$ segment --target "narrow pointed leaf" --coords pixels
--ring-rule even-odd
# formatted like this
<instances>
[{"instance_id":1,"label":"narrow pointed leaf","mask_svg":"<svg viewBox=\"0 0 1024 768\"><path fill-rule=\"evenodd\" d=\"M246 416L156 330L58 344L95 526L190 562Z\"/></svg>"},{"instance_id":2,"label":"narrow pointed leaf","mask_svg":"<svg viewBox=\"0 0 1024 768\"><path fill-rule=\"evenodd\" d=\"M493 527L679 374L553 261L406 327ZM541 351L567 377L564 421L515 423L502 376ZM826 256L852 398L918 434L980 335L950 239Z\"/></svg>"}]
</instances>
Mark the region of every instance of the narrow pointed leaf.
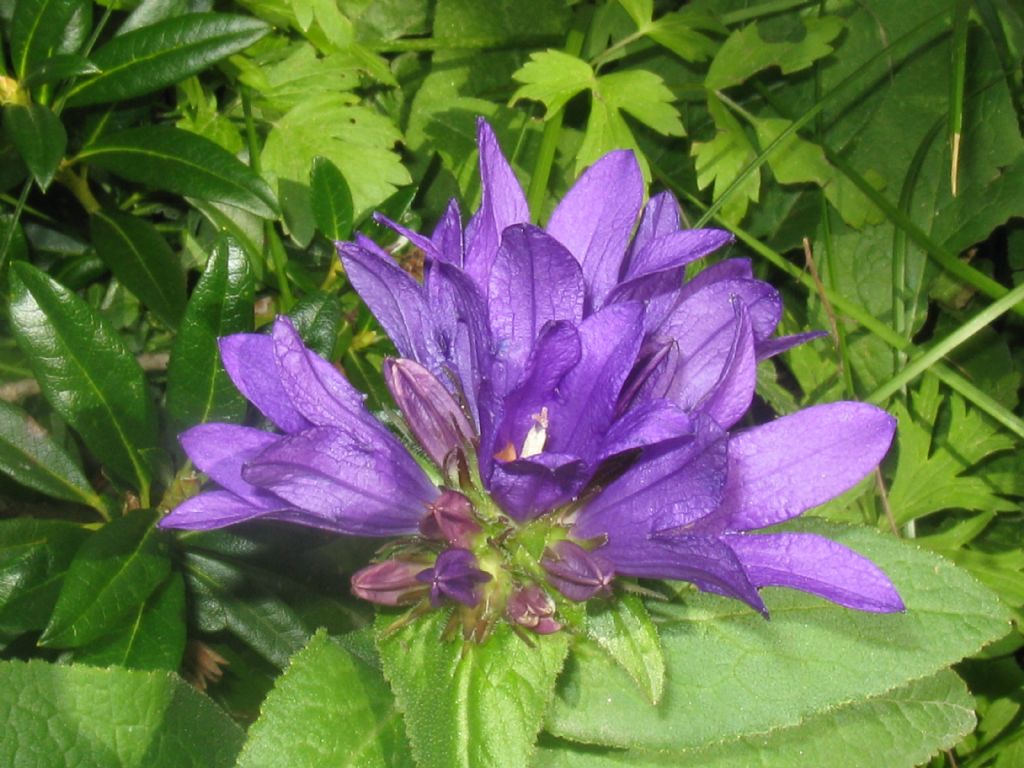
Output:
<instances>
[{"instance_id":1,"label":"narrow pointed leaf","mask_svg":"<svg viewBox=\"0 0 1024 768\"><path fill-rule=\"evenodd\" d=\"M51 497L87 505L98 509L102 508L102 503L76 462L31 416L16 406L0 401L0 469L22 484Z\"/></svg>"},{"instance_id":2,"label":"narrow pointed leaf","mask_svg":"<svg viewBox=\"0 0 1024 768\"><path fill-rule=\"evenodd\" d=\"M551 697L568 648L568 637L563 633L533 637L535 647L531 647L502 622L483 645L441 638L448 618L445 612L435 612L378 641L384 670L403 713L418 768L467 768L471 766L520 767L529 764L538 730ZM385 628L393 618L385 616L378 621L379 628Z\"/></svg>"},{"instance_id":3,"label":"narrow pointed leaf","mask_svg":"<svg viewBox=\"0 0 1024 768\"><path fill-rule=\"evenodd\" d=\"M246 412L246 402L231 382L221 362L218 341L220 337L252 330L254 286L246 255L233 241L225 239L218 244L211 255L204 273L191 296L172 350L168 368L167 408L175 422L182 426L215 421L241 422Z\"/></svg>"},{"instance_id":4,"label":"narrow pointed leaf","mask_svg":"<svg viewBox=\"0 0 1024 768\"><path fill-rule=\"evenodd\" d=\"M300 765L304 768L335 768L339 766L359 766L363 768L412 768L413 764L400 715L386 682L378 669L352 654L322 631L317 633L305 648L294 656L261 708L260 718L249 730L249 738L239 759L238 768L289 768Z\"/></svg>"},{"instance_id":5,"label":"narrow pointed leaf","mask_svg":"<svg viewBox=\"0 0 1024 768\"><path fill-rule=\"evenodd\" d=\"M254 171L230 153L205 137L187 131L165 126L146 126L103 137L85 147L75 159L105 169L125 179L185 196L232 205L264 218L275 218L278 205L269 187Z\"/></svg>"},{"instance_id":6,"label":"narrow pointed leaf","mask_svg":"<svg viewBox=\"0 0 1024 768\"><path fill-rule=\"evenodd\" d=\"M137 510L107 525L96 533L80 548L71 564L51 619L40 641L42 645L60 648L79 647L127 625L130 617L170 573L170 561L161 546L153 525L157 516L153 511Z\"/></svg>"},{"instance_id":7,"label":"narrow pointed leaf","mask_svg":"<svg viewBox=\"0 0 1024 768\"><path fill-rule=\"evenodd\" d=\"M60 416L77 431L111 476L120 482L147 492L150 480L149 455L156 447L156 417L141 369L111 327L78 297L31 265L22 262L12 265L11 322L19 345L28 358L43 393Z\"/></svg>"},{"instance_id":8,"label":"narrow pointed leaf","mask_svg":"<svg viewBox=\"0 0 1024 768\"><path fill-rule=\"evenodd\" d=\"M29 89L41 85L53 83L79 76L97 73L99 69L90 59L78 54L58 54L44 61L35 67L22 80L23 87Z\"/></svg>"},{"instance_id":9,"label":"narrow pointed leaf","mask_svg":"<svg viewBox=\"0 0 1024 768\"><path fill-rule=\"evenodd\" d=\"M149 768L231 768L244 738L243 730L221 709L182 680L176 673L94 668L83 665L61 665L37 661L0 661L0 715L4 723L4 737L0 742L0 764L44 766L145 766Z\"/></svg>"},{"instance_id":10,"label":"narrow pointed leaf","mask_svg":"<svg viewBox=\"0 0 1024 768\"><path fill-rule=\"evenodd\" d=\"M10 28L10 42L14 71L18 78L24 77L32 67L44 61L57 50L63 39L69 23L79 9L88 4L83 0L20 0L16 4Z\"/></svg>"},{"instance_id":11,"label":"narrow pointed leaf","mask_svg":"<svg viewBox=\"0 0 1024 768\"><path fill-rule=\"evenodd\" d=\"M27 105L14 104L4 107L3 116L3 125L6 133L40 188L46 190L53 178L66 149L67 136L61 120L45 105L31 103Z\"/></svg>"},{"instance_id":12,"label":"narrow pointed leaf","mask_svg":"<svg viewBox=\"0 0 1024 768\"><path fill-rule=\"evenodd\" d=\"M218 61L244 49L264 36L271 29L258 19L234 15L207 13L186 13L121 34L94 52L91 57L100 73L77 84L68 94L67 106L80 106L124 100L155 91L198 73Z\"/></svg>"},{"instance_id":13,"label":"narrow pointed leaf","mask_svg":"<svg viewBox=\"0 0 1024 768\"><path fill-rule=\"evenodd\" d=\"M335 241L346 240L351 237L354 213L352 197L347 181L339 169L327 158L317 155L313 160L310 182L313 214L317 227L328 240Z\"/></svg>"},{"instance_id":14,"label":"narrow pointed leaf","mask_svg":"<svg viewBox=\"0 0 1024 768\"><path fill-rule=\"evenodd\" d=\"M141 218L110 210L100 210L90 218L91 238L98 255L111 269L120 282L137 297L165 323L173 329L177 329L185 307L185 274L180 261L153 225Z\"/></svg>"}]
</instances>

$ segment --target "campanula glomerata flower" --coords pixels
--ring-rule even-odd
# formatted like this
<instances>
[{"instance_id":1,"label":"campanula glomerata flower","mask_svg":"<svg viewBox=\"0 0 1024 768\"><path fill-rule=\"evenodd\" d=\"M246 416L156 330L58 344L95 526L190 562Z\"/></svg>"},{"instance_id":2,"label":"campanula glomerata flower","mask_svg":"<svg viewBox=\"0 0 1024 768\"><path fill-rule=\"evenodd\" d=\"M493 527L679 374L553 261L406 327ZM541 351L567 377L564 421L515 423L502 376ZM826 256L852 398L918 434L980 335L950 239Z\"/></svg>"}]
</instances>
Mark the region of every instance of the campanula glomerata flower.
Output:
<instances>
[{"instance_id":1,"label":"campanula glomerata flower","mask_svg":"<svg viewBox=\"0 0 1024 768\"><path fill-rule=\"evenodd\" d=\"M483 192L480 208L465 225L454 200L430 237L383 220L425 254L424 278L419 283L368 237L337 245L348 278L393 341L399 357L385 362L384 377L404 422L403 438L376 420L340 371L305 348L288 319L278 318L269 335L241 334L221 340L222 357L230 377L274 430L219 424L198 425L180 437L191 460L218 485L184 502L161 521L162 526L205 530L260 517L404 543L352 577L355 594L383 605L459 606L468 634L480 639L498 619L542 634L562 627L558 604L610 596L619 578L679 579L764 609L759 588L785 585L852 608L882 612L902 610L902 602L888 578L868 560L833 541L807 533L759 532L840 495L873 470L889 448L896 422L876 407L851 401L814 406L759 426L738 427L753 402L758 362L820 334L776 337L783 305L776 289L754 277L748 260L726 258L686 279L692 264L733 241L725 231L683 229L677 202L664 192L643 204L644 181L632 152L612 152L594 164L562 199L543 228L531 224L525 197L489 126L481 120L478 135Z\"/></svg>"}]
</instances>

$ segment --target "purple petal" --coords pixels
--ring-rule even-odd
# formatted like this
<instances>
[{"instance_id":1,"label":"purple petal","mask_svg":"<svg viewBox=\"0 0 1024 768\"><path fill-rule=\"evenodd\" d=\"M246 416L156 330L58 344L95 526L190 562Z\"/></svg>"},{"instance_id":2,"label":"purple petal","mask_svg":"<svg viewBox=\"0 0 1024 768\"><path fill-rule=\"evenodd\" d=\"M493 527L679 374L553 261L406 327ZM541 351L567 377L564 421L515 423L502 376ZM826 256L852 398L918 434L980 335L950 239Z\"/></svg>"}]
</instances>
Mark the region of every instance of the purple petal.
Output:
<instances>
[{"instance_id":1,"label":"purple petal","mask_svg":"<svg viewBox=\"0 0 1024 768\"><path fill-rule=\"evenodd\" d=\"M483 530L478 523L473 505L467 497L457 491L444 490L433 503L428 505L428 514L420 521L420 533L427 538L443 540L453 546L468 547L472 545L475 536Z\"/></svg>"},{"instance_id":2,"label":"purple petal","mask_svg":"<svg viewBox=\"0 0 1024 768\"><path fill-rule=\"evenodd\" d=\"M228 424L212 423L198 425L181 434L179 441L192 462L215 482L250 504L266 509L280 506L280 500L274 499L264 491L254 487L242 478L243 465L282 437L278 435L251 428Z\"/></svg>"},{"instance_id":3,"label":"purple petal","mask_svg":"<svg viewBox=\"0 0 1024 768\"><path fill-rule=\"evenodd\" d=\"M520 522L537 517L570 500L579 493L589 476L586 465L576 456L551 453L542 453L537 455L508 462L495 462L491 476L490 490L493 497L510 516Z\"/></svg>"},{"instance_id":4,"label":"purple petal","mask_svg":"<svg viewBox=\"0 0 1024 768\"><path fill-rule=\"evenodd\" d=\"M566 376L559 390L560 403L550 409L551 428L549 435L550 451L572 453L586 458L595 457L602 438L612 423L619 396L628 375L636 360L643 334L643 311L640 304L632 303L608 306L585 320L579 328L582 354L579 362Z\"/></svg>"},{"instance_id":5,"label":"purple petal","mask_svg":"<svg viewBox=\"0 0 1024 768\"><path fill-rule=\"evenodd\" d=\"M666 400L652 400L628 411L614 423L603 440L598 456L599 461L629 450L646 447L692 434L694 425L688 414L673 402Z\"/></svg>"},{"instance_id":6,"label":"purple petal","mask_svg":"<svg viewBox=\"0 0 1024 768\"><path fill-rule=\"evenodd\" d=\"M392 559L370 565L354 573L351 579L351 588L354 595L377 604L392 606L413 604L427 591L416 576L424 570L424 563L420 563Z\"/></svg>"},{"instance_id":7,"label":"purple petal","mask_svg":"<svg viewBox=\"0 0 1024 768\"><path fill-rule=\"evenodd\" d=\"M650 241L679 231L681 226L681 215L679 205L672 193L666 191L653 196L646 204L637 226L637 230L630 248L631 257Z\"/></svg>"},{"instance_id":8,"label":"purple petal","mask_svg":"<svg viewBox=\"0 0 1024 768\"><path fill-rule=\"evenodd\" d=\"M440 260L444 259L433 239L406 227L392 220L383 214L377 212L373 214L374 221L391 229L398 234L405 238L423 253L427 260Z\"/></svg>"},{"instance_id":9,"label":"purple petal","mask_svg":"<svg viewBox=\"0 0 1024 768\"><path fill-rule=\"evenodd\" d=\"M635 157L631 151L621 150L606 154L586 171L556 207L546 228L549 233L569 250L581 264L590 294L590 302L595 309L601 307L608 292L618 281L625 254L644 196L643 177Z\"/></svg>"},{"instance_id":10,"label":"purple petal","mask_svg":"<svg viewBox=\"0 0 1024 768\"><path fill-rule=\"evenodd\" d=\"M277 371L273 340L269 337L259 334L236 334L220 338L219 342L221 357L228 374L239 391L273 424L286 433L298 432L309 427L310 423L294 407L283 388Z\"/></svg>"},{"instance_id":11,"label":"purple petal","mask_svg":"<svg viewBox=\"0 0 1024 768\"><path fill-rule=\"evenodd\" d=\"M498 249L502 232L511 225L529 222L529 212L525 196L512 169L502 153L492 129L481 117L477 124L482 194L480 208L468 224L466 231L465 269L482 292L486 293L491 267Z\"/></svg>"},{"instance_id":12,"label":"purple petal","mask_svg":"<svg viewBox=\"0 0 1024 768\"><path fill-rule=\"evenodd\" d=\"M733 258L721 261L709 266L702 270L685 284L683 299L713 283L728 280L754 280L752 265L750 259Z\"/></svg>"},{"instance_id":13,"label":"purple petal","mask_svg":"<svg viewBox=\"0 0 1024 768\"><path fill-rule=\"evenodd\" d=\"M401 356L416 360L432 370L437 368L440 356L434 340L433 325L429 308L421 286L393 260L369 247L373 243L361 237L357 244L343 243L337 247L350 281L394 343Z\"/></svg>"},{"instance_id":14,"label":"purple petal","mask_svg":"<svg viewBox=\"0 0 1024 768\"><path fill-rule=\"evenodd\" d=\"M812 331L786 336L767 339L757 345L757 360L761 361L775 356L795 347L816 339L829 336L827 331Z\"/></svg>"},{"instance_id":15,"label":"purple petal","mask_svg":"<svg viewBox=\"0 0 1024 768\"><path fill-rule=\"evenodd\" d=\"M236 524L248 520L266 516L276 508L256 505L228 491L214 490L201 493L188 499L158 521L158 527L191 530L209 530Z\"/></svg>"},{"instance_id":16,"label":"purple petal","mask_svg":"<svg viewBox=\"0 0 1024 768\"><path fill-rule=\"evenodd\" d=\"M612 563L600 553L588 551L570 540L562 540L557 542L544 553L540 563L546 572L548 583L569 599L578 602L584 602L599 594L608 594L615 573Z\"/></svg>"},{"instance_id":17,"label":"purple petal","mask_svg":"<svg viewBox=\"0 0 1024 768\"><path fill-rule=\"evenodd\" d=\"M727 535L722 538L737 555L755 587L782 586L809 592L846 607L871 612L897 612L905 610L904 604L888 577L869 560L838 543L814 534L798 533L748 535L740 534Z\"/></svg>"},{"instance_id":18,"label":"purple petal","mask_svg":"<svg viewBox=\"0 0 1024 768\"><path fill-rule=\"evenodd\" d=\"M680 332L688 332L691 337L697 334L712 335L724 325L731 325L733 301L742 301L750 315L751 324L756 342L761 342L773 334L782 314L782 302L778 291L765 282L756 280L716 280L705 285L697 291L692 291L688 283L680 293L681 299L658 332L662 335L678 336Z\"/></svg>"},{"instance_id":19,"label":"purple petal","mask_svg":"<svg viewBox=\"0 0 1024 768\"><path fill-rule=\"evenodd\" d=\"M436 250L436 258L459 268L463 266L463 233L460 210L456 200L452 198L445 212L432 233L431 238Z\"/></svg>"},{"instance_id":20,"label":"purple petal","mask_svg":"<svg viewBox=\"0 0 1024 768\"><path fill-rule=\"evenodd\" d=\"M889 414L871 405L852 402L838 402L809 408L732 436L729 449L729 476L720 520L726 531L754 530L792 518L845 492L873 470L884 457L891 443L896 423Z\"/></svg>"},{"instance_id":21,"label":"purple petal","mask_svg":"<svg viewBox=\"0 0 1024 768\"><path fill-rule=\"evenodd\" d=\"M720 376L710 392L705 395L699 404L700 409L712 418L722 427L728 429L746 413L752 401L756 387L756 374L757 362L754 350L754 342L748 315L741 303L737 308L737 319L733 341L723 365Z\"/></svg>"},{"instance_id":22,"label":"purple petal","mask_svg":"<svg viewBox=\"0 0 1024 768\"><path fill-rule=\"evenodd\" d=\"M566 320L578 323L582 320L585 290L580 266L566 249L543 231L531 225L516 225L505 230L491 271L488 292L488 311L498 353L504 364L506 381L517 381L541 328L548 322Z\"/></svg>"},{"instance_id":23,"label":"purple petal","mask_svg":"<svg viewBox=\"0 0 1024 768\"><path fill-rule=\"evenodd\" d=\"M619 478L609 485L579 512L573 535L581 540L607 534L610 545L654 534L680 532L718 510L725 486L728 461L728 445L725 433L710 420L702 418L695 422L695 437L668 442L649 450Z\"/></svg>"},{"instance_id":24,"label":"purple petal","mask_svg":"<svg viewBox=\"0 0 1024 768\"><path fill-rule=\"evenodd\" d=\"M431 373L414 361L389 359L384 362L383 374L391 393L402 412L407 424L419 443L438 467L444 467L449 454L470 443L474 432L456 402Z\"/></svg>"},{"instance_id":25,"label":"purple petal","mask_svg":"<svg viewBox=\"0 0 1024 768\"><path fill-rule=\"evenodd\" d=\"M471 607L476 605L480 599L478 585L489 581L493 578L490 573L482 571L478 568L476 559L472 552L461 548L450 548L440 554L433 567L425 570L417 575L417 580L430 585L430 599L433 607L438 608L445 599L451 599Z\"/></svg>"},{"instance_id":26,"label":"purple petal","mask_svg":"<svg viewBox=\"0 0 1024 768\"><path fill-rule=\"evenodd\" d=\"M427 506L438 494L411 457L386 445L356 440L350 434L334 428L321 427L281 439L248 464L243 473L244 479L288 501L297 511L287 516L291 521L357 536L390 536L416 533Z\"/></svg>"},{"instance_id":27,"label":"purple petal","mask_svg":"<svg viewBox=\"0 0 1024 768\"><path fill-rule=\"evenodd\" d=\"M723 230L708 229L676 231L649 241L634 254L621 282L626 282L648 275L684 266L713 252L734 240L732 234Z\"/></svg>"}]
</instances>

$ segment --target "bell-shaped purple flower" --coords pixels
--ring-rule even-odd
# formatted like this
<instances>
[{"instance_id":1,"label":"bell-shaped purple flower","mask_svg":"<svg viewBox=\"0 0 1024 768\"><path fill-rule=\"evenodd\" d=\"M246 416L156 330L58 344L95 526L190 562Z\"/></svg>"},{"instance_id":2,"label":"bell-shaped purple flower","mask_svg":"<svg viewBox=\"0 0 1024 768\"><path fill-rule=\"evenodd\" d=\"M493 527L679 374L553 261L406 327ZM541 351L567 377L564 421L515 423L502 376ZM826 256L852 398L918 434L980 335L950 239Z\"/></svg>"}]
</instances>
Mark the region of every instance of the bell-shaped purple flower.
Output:
<instances>
[{"instance_id":1,"label":"bell-shaped purple flower","mask_svg":"<svg viewBox=\"0 0 1024 768\"><path fill-rule=\"evenodd\" d=\"M430 586L430 602L435 607L439 607L447 598L470 607L476 606L480 599L478 585L491 581L492 575L478 568L476 558L469 550L455 547L447 549L438 556L433 567L422 571L417 575L418 581Z\"/></svg>"},{"instance_id":2,"label":"bell-shaped purple flower","mask_svg":"<svg viewBox=\"0 0 1024 768\"><path fill-rule=\"evenodd\" d=\"M613 563L607 558L597 553L588 551L575 542L568 540L560 540L546 551L540 563L546 572L548 582L563 595L573 601L582 602L598 595L606 595L610 593L610 586L615 574Z\"/></svg>"},{"instance_id":3,"label":"bell-shaped purple flower","mask_svg":"<svg viewBox=\"0 0 1024 768\"><path fill-rule=\"evenodd\" d=\"M425 563L392 559L370 565L356 572L351 579L352 593L358 597L380 605L393 606L412 604L425 596L430 589L416 577L424 570Z\"/></svg>"}]
</instances>

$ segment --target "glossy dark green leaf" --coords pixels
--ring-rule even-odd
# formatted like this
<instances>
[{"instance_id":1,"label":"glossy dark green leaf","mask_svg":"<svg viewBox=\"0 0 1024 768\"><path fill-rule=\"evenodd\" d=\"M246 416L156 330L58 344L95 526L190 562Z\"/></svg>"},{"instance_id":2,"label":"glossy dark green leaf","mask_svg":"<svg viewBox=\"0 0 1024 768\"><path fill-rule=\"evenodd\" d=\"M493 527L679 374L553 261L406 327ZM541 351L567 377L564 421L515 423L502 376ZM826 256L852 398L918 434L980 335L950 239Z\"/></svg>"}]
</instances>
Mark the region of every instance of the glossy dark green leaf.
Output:
<instances>
[{"instance_id":1,"label":"glossy dark green leaf","mask_svg":"<svg viewBox=\"0 0 1024 768\"><path fill-rule=\"evenodd\" d=\"M137 510L106 525L98 531L80 548L70 566L50 621L40 641L41 645L60 648L77 648L129 625L139 608L170 573L170 562L154 527L157 516L154 511Z\"/></svg>"},{"instance_id":2,"label":"glossy dark green leaf","mask_svg":"<svg viewBox=\"0 0 1024 768\"><path fill-rule=\"evenodd\" d=\"M11 268L12 297L10 314L16 340L29 360L44 395L61 417L76 430L113 478L148 494L151 472L149 460L156 445L156 418L141 368L109 325L82 300L29 264L20 261Z\"/></svg>"},{"instance_id":3,"label":"glossy dark green leaf","mask_svg":"<svg viewBox=\"0 0 1024 768\"><path fill-rule=\"evenodd\" d=\"M233 240L223 238L214 250L187 306L182 324L172 349L168 370L167 409L176 423L183 426L214 421L240 422L245 416L247 407L245 400L232 384L220 360L218 341L221 336L253 330L254 284L246 255Z\"/></svg>"},{"instance_id":4,"label":"glossy dark green leaf","mask_svg":"<svg viewBox=\"0 0 1024 768\"><path fill-rule=\"evenodd\" d=\"M0 744L0 766L83 766L131 768L231 768L245 736L241 728L207 697L194 690L175 673L99 668L74 664L52 664L41 660L0 662L0 709L5 727Z\"/></svg>"},{"instance_id":5,"label":"glossy dark green leaf","mask_svg":"<svg viewBox=\"0 0 1024 768\"><path fill-rule=\"evenodd\" d=\"M290 315L297 329L307 346L325 358L331 358L343 317L343 311L340 299L336 296L319 292L305 297L294 306Z\"/></svg>"},{"instance_id":6,"label":"glossy dark green leaf","mask_svg":"<svg viewBox=\"0 0 1024 768\"><path fill-rule=\"evenodd\" d=\"M132 11L118 29L115 36L119 36L139 28L148 26L171 17L183 15L188 12L189 5L187 0L142 0Z\"/></svg>"},{"instance_id":7,"label":"glossy dark green leaf","mask_svg":"<svg viewBox=\"0 0 1024 768\"><path fill-rule=\"evenodd\" d=\"M79 503L101 509L102 503L76 462L31 416L16 406L0 400L0 469L22 484L51 497Z\"/></svg>"},{"instance_id":8,"label":"glossy dark green leaf","mask_svg":"<svg viewBox=\"0 0 1024 768\"><path fill-rule=\"evenodd\" d=\"M180 573L175 572L146 600L138 605L130 620L124 628L101 638L75 652L74 661L100 666L119 666L128 668L176 671L180 667L186 641L185 604L184 582Z\"/></svg>"},{"instance_id":9,"label":"glossy dark green leaf","mask_svg":"<svg viewBox=\"0 0 1024 768\"><path fill-rule=\"evenodd\" d=\"M379 669L351 653L321 630L302 651L296 654L261 708L260 719L250 728L248 740L239 759L239 768L334 768L338 766L360 766L364 768L412 768L413 763L395 701ZM301 730L294 726L302 722Z\"/></svg>"},{"instance_id":10,"label":"glossy dark green leaf","mask_svg":"<svg viewBox=\"0 0 1024 768\"><path fill-rule=\"evenodd\" d=\"M234 15L207 13L192 13L166 19L119 35L93 53L91 57L101 73L79 82L68 94L67 106L80 106L125 100L161 89L200 72L219 60L243 50L269 32L269 26L255 18Z\"/></svg>"},{"instance_id":11,"label":"glossy dark green leaf","mask_svg":"<svg viewBox=\"0 0 1024 768\"><path fill-rule=\"evenodd\" d=\"M111 210L101 210L94 213L90 219L91 238L97 253L123 285L134 294L155 314L171 328L177 328L185 308L186 296L186 277L180 261L154 226L144 219Z\"/></svg>"},{"instance_id":12,"label":"glossy dark green leaf","mask_svg":"<svg viewBox=\"0 0 1024 768\"><path fill-rule=\"evenodd\" d=\"M47 106L31 103L26 105L11 104L4 107L3 114L3 126L6 133L40 188L46 189L54 177L67 145L67 135L59 118Z\"/></svg>"},{"instance_id":13,"label":"glossy dark green leaf","mask_svg":"<svg viewBox=\"0 0 1024 768\"><path fill-rule=\"evenodd\" d=\"M443 637L449 613L436 611L391 634L377 638L385 675L405 716L405 723L418 768L467 768L474 766L519 768L529 764L535 740L568 649L568 636L564 633L533 637L533 647L501 622L483 645ZM380 616L378 630L387 626L394 617Z\"/></svg>"},{"instance_id":14,"label":"glossy dark green leaf","mask_svg":"<svg viewBox=\"0 0 1024 768\"><path fill-rule=\"evenodd\" d=\"M98 139L80 152L76 159L105 169L125 179L186 196L233 205L265 218L275 218L277 203L269 187L254 171L220 146L200 135L166 126L149 126L132 129Z\"/></svg>"},{"instance_id":15,"label":"glossy dark green leaf","mask_svg":"<svg viewBox=\"0 0 1024 768\"><path fill-rule=\"evenodd\" d=\"M351 237L354 213L352 197L347 181L339 169L327 158L317 155L313 160L310 178L310 184L312 199L312 208L317 227L327 239L333 241L346 240Z\"/></svg>"},{"instance_id":16,"label":"glossy dark green leaf","mask_svg":"<svg viewBox=\"0 0 1024 768\"><path fill-rule=\"evenodd\" d=\"M0 244L6 242L10 236L10 242L6 258L12 261L28 259L28 246L26 237L20 223L14 222L13 217L10 213L0 213ZM4 159L0 154L0 167L3 167ZM19 164L16 158L11 158ZM13 232L9 231L13 226Z\"/></svg>"},{"instance_id":17,"label":"glossy dark green leaf","mask_svg":"<svg viewBox=\"0 0 1024 768\"><path fill-rule=\"evenodd\" d=\"M88 531L77 525L63 521L26 518L0 520L0 633L17 635L27 631L43 629L48 622L59 593L65 573L76 552L89 535Z\"/></svg>"},{"instance_id":18,"label":"glossy dark green leaf","mask_svg":"<svg viewBox=\"0 0 1024 768\"><path fill-rule=\"evenodd\" d=\"M91 74L99 72L99 68L89 59L81 55L73 54L58 54L47 59L35 67L25 77L22 82L23 87L29 88L52 83L78 76Z\"/></svg>"},{"instance_id":19,"label":"glossy dark green leaf","mask_svg":"<svg viewBox=\"0 0 1024 768\"><path fill-rule=\"evenodd\" d=\"M10 43L15 75L20 78L36 65L44 61L60 47L65 34L65 30L79 9L89 4L84 0L18 0L10 26Z\"/></svg>"}]
</instances>

